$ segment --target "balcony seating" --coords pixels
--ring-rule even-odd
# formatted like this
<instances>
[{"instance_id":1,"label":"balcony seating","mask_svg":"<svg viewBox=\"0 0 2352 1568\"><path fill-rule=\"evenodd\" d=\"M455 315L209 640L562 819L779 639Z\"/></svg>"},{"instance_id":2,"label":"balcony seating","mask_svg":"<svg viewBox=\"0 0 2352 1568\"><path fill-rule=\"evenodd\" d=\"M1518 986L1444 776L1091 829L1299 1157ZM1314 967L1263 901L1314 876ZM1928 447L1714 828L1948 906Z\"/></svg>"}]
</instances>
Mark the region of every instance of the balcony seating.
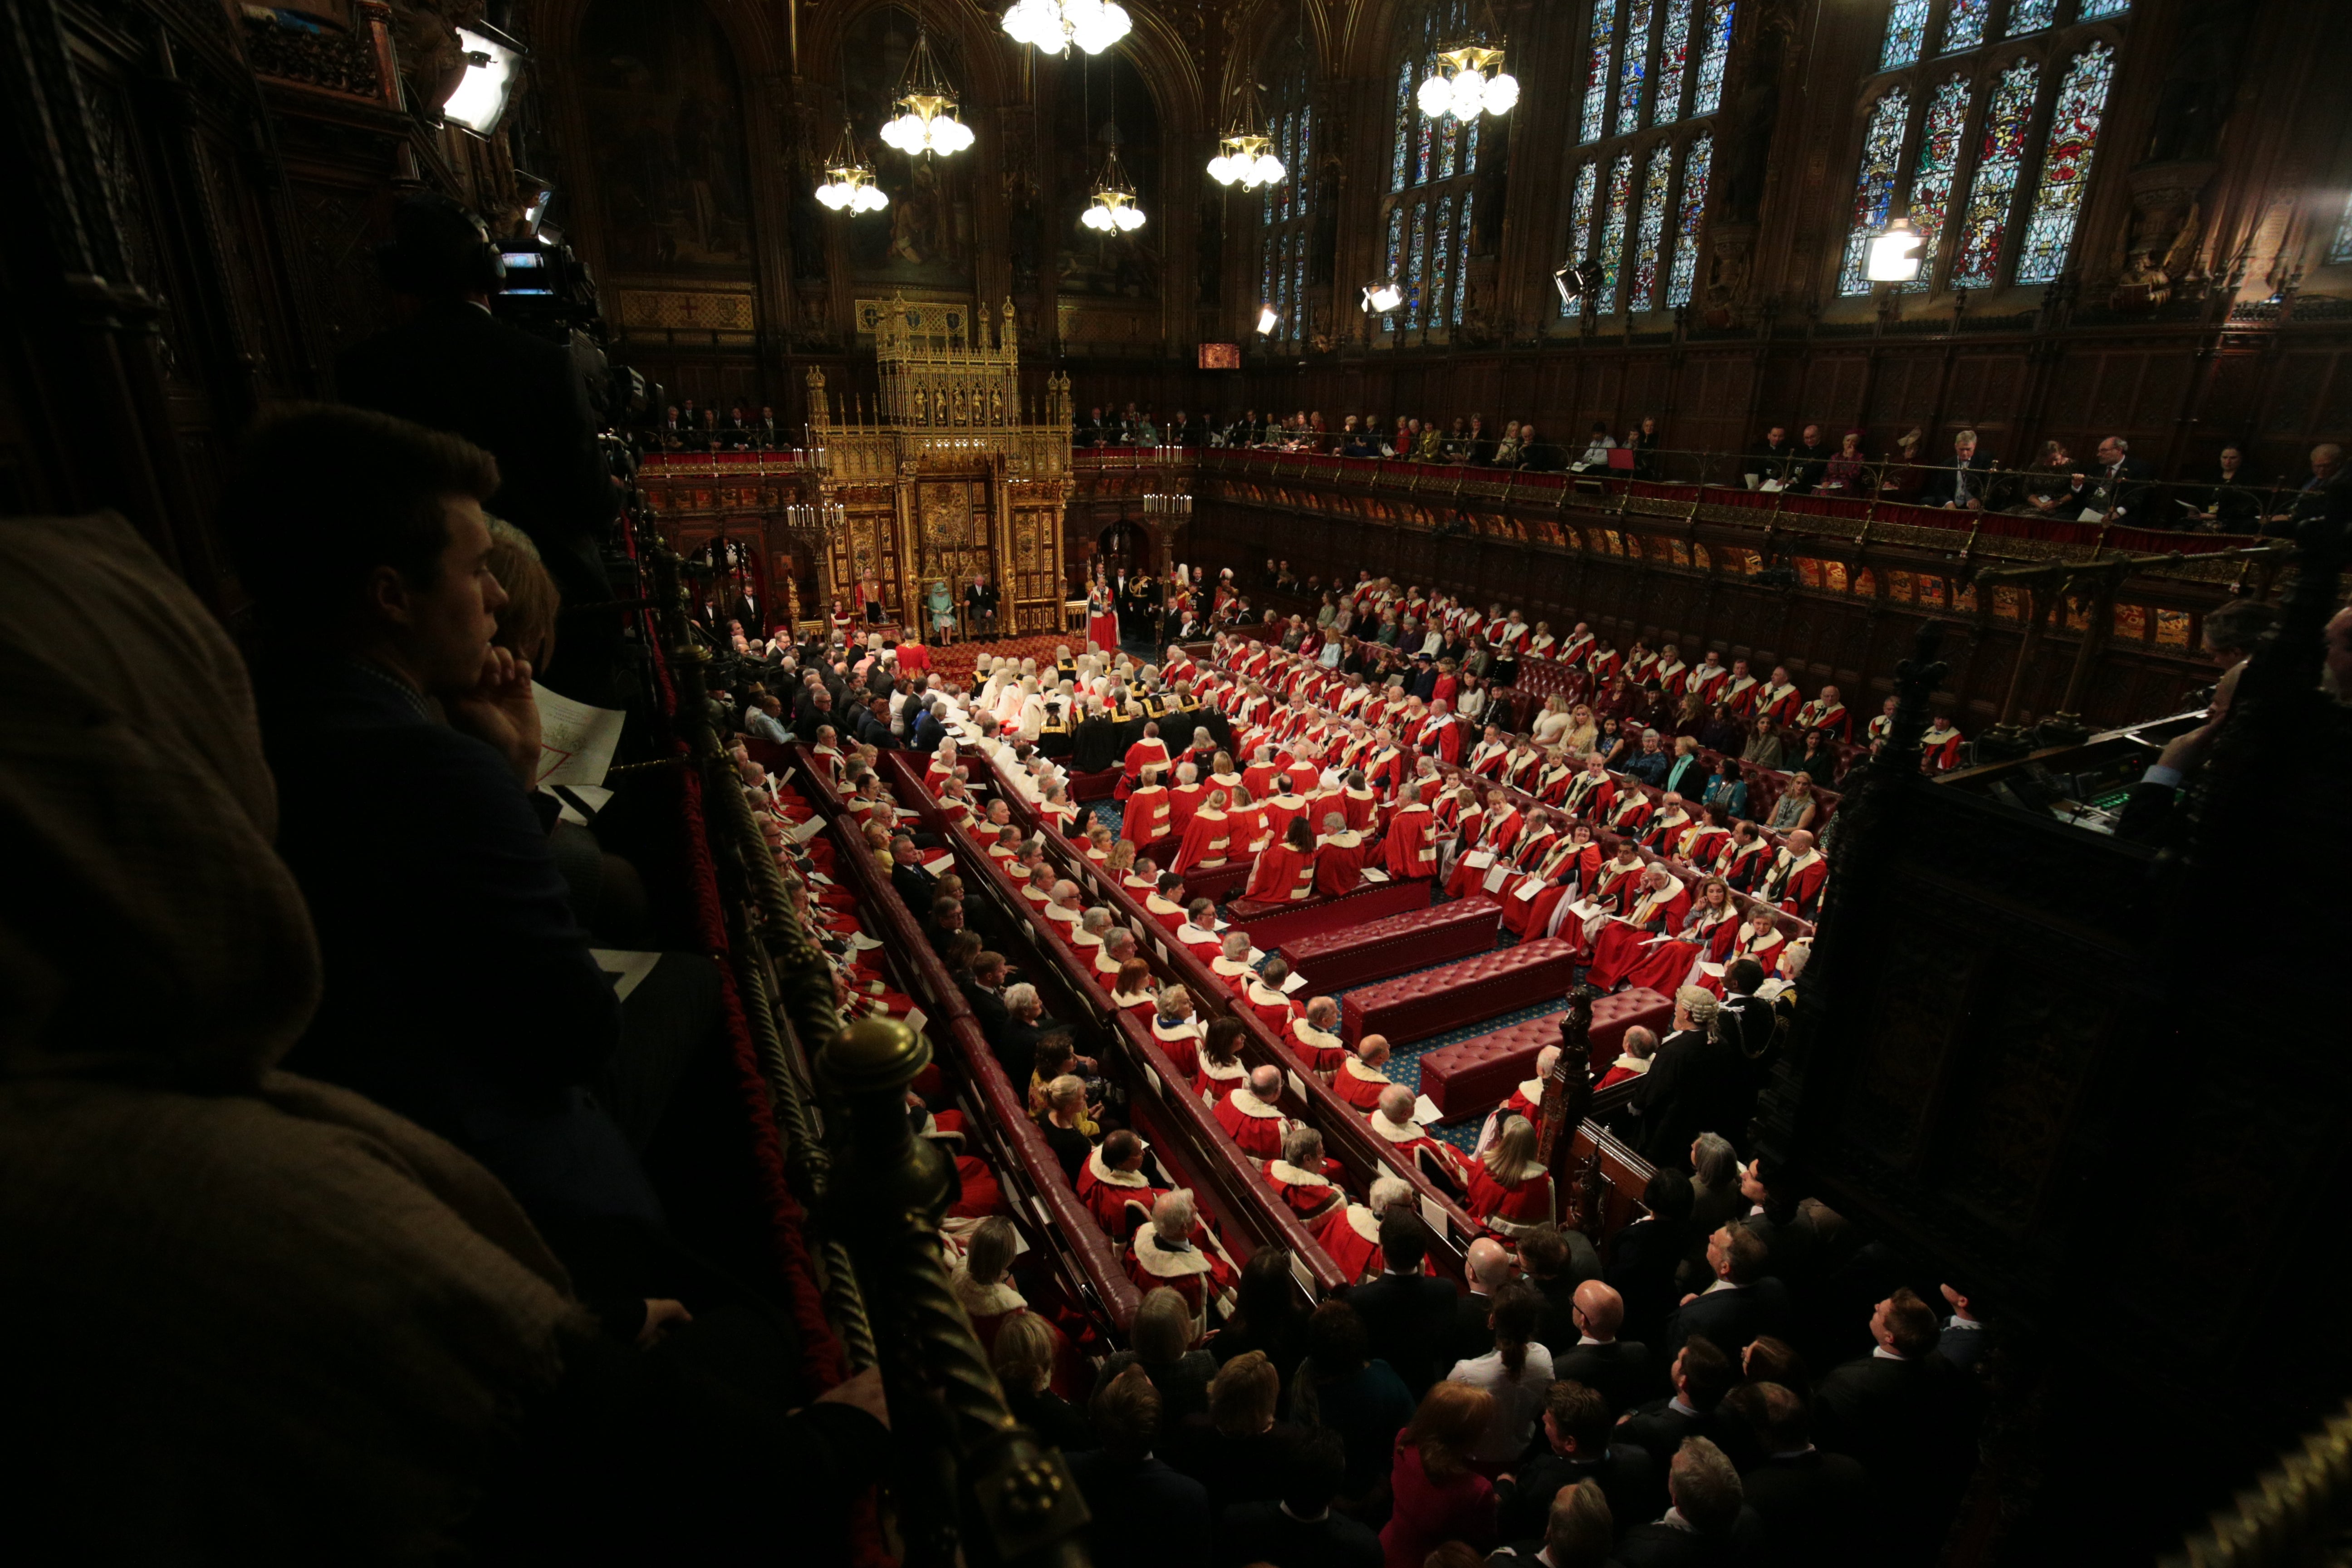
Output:
<instances>
[{"instance_id":1,"label":"balcony seating","mask_svg":"<svg viewBox=\"0 0 2352 1568\"><path fill-rule=\"evenodd\" d=\"M1421 1089L1450 1121L1479 1116L1507 1098L1514 1089L1535 1075L1537 1056L1543 1047L1558 1042L1564 1009L1427 1053L1421 1059ZM1589 1037L1596 1078L1622 1049L1622 1037L1629 1027L1640 1025L1664 1035L1673 1016L1672 1000L1654 991L1638 988L1596 999Z\"/></svg>"},{"instance_id":2,"label":"balcony seating","mask_svg":"<svg viewBox=\"0 0 2352 1568\"><path fill-rule=\"evenodd\" d=\"M1393 1044L1407 1043L1564 994L1574 979L1575 948L1567 942L1551 937L1387 981L1349 994L1342 1000L1342 1037L1352 1046L1367 1034L1382 1034Z\"/></svg>"},{"instance_id":3,"label":"balcony seating","mask_svg":"<svg viewBox=\"0 0 2352 1568\"><path fill-rule=\"evenodd\" d=\"M1306 974L1315 993L1328 994L1364 985L1425 965L1484 954L1494 949L1502 905L1484 894L1284 942L1279 951L1295 973Z\"/></svg>"}]
</instances>

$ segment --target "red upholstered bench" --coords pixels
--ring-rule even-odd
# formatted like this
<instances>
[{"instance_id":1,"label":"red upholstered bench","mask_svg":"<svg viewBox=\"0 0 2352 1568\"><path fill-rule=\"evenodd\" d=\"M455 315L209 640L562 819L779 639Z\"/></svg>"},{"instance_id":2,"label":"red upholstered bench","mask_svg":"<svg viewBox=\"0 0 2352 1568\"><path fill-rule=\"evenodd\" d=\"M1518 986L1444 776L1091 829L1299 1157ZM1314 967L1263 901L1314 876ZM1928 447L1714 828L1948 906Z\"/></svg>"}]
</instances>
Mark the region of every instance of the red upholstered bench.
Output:
<instances>
[{"instance_id":1,"label":"red upholstered bench","mask_svg":"<svg viewBox=\"0 0 2352 1568\"><path fill-rule=\"evenodd\" d=\"M1295 972L1307 975L1313 992L1325 994L1365 984L1429 964L1486 953L1494 948L1501 912L1500 903L1482 894L1284 942L1279 951Z\"/></svg>"},{"instance_id":2,"label":"red upholstered bench","mask_svg":"<svg viewBox=\"0 0 2352 1568\"><path fill-rule=\"evenodd\" d=\"M1351 1045L1367 1034L1382 1034L1393 1044L1403 1044L1563 994L1573 980L1575 950L1565 941L1551 937L1387 981L1351 993L1342 999L1342 1035Z\"/></svg>"},{"instance_id":3,"label":"red upholstered bench","mask_svg":"<svg viewBox=\"0 0 2352 1568\"><path fill-rule=\"evenodd\" d=\"M1533 1077L1539 1050L1559 1041L1561 1010L1427 1053L1420 1058L1421 1089L1450 1121L1479 1116L1507 1099L1517 1086ZM1654 990L1635 988L1595 1000L1590 1033L1591 1056L1596 1079L1622 1050L1625 1030L1638 1024L1664 1036L1673 1018L1673 1002Z\"/></svg>"}]
</instances>

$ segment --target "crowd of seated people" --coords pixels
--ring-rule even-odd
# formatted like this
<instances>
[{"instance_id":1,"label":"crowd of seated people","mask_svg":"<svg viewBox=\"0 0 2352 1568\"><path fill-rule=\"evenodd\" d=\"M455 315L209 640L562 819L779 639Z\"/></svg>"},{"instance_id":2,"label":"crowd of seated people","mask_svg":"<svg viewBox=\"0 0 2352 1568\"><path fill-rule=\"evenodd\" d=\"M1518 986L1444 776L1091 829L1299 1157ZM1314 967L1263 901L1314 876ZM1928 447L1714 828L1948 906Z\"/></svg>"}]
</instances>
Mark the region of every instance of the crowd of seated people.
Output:
<instances>
[{"instance_id":1,"label":"crowd of seated people","mask_svg":"<svg viewBox=\"0 0 2352 1568\"><path fill-rule=\"evenodd\" d=\"M1751 447L1738 454L1679 453L1675 478L1766 490L2113 523L2151 530L2291 536L2298 521L2322 513L2328 489L2346 481L2343 448L2334 441L2315 446L2302 472L2263 477L2246 468L2246 446L2234 442L2169 479L2161 479L2122 436L2107 436L2079 459L2063 440L2048 440L2032 457L2005 465L1986 452L1975 429L1957 430L1948 455L1935 454L1916 426L1874 449L1866 430L1769 425ZM1181 415L1164 426L1129 403L1124 415L1107 417L1099 407L1076 423L1076 445L1169 445L1250 448L1538 472L1612 469L1633 479L1664 479L1658 420L1645 416L1621 434L1596 421L1581 441L1540 437L1530 421L1487 422L1482 414L1451 420L1349 413L1333 424L1319 411L1277 415L1251 409L1219 423Z\"/></svg>"},{"instance_id":2,"label":"crowd of seated people","mask_svg":"<svg viewBox=\"0 0 2352 1568\"><path fill-rule=\"evenodd\" d=\"M730 405L723 413L714 406L698 406L691 397L666 407L658 419L647 429L637 432L646 449L671 452L765 452L793 449L799 445L779 423L772 406L762 405L754 412L740 404Z\"/></svg>"}]
</instances>

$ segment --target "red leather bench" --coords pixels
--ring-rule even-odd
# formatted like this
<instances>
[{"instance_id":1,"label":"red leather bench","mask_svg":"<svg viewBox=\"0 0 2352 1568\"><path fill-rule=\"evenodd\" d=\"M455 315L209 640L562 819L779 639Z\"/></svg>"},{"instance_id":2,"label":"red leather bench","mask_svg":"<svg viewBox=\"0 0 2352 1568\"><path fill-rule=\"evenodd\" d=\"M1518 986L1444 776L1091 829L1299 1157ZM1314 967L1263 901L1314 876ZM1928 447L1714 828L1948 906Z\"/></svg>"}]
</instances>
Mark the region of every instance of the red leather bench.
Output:
<instances>
[{"instance_id":1,"label":"red leather bench","mask_svg":"<svg viewBox=\"0 0 2352 1568\"><path fill-rule=\"evenodd\" d=\"M1320 995L1363 985L1425 965L1486 953L1495 947L1502 907L1495 899L1481 895L1370 921L1360 924L1284 942L1278 950L1295 972L1307 975L1310 989Z\"/></svg>"},{"instance_id":2,"label":"red leather bench","mask_svg":"<svg viewBox=\"0 0 2352 1568\"><path fill-rule=\"evenodd\" d=\"M1539 1050L1558 1042L1564 1009L1425 1054L1421 1059L1421 1089L1450 1121L1480 1116L1507 1099L1517 1086L1533 1077ZM1663 1037L1674 1017L1671 1000L1652 989L1635 988L1595 1000L1589 1038L1595 1079L1601 1075L1621 1051L1625 1030L1636 1025L1650 1027Z\"/></svg>"},{"instance_id":3,"label":"red leather bench","mask_svg":"<svg viewBox=\"0 0 2352 1568\"><path fill-rule=\"evenodd\" d=\"M1552 937L1386 981L1351 993L1342 999L1342 1037L1352 1045L1367 1034L1380 1034L1400 1045L1564 994L1575 977L1575 949L1566 941Z\"/></svg>"}]
</instances>

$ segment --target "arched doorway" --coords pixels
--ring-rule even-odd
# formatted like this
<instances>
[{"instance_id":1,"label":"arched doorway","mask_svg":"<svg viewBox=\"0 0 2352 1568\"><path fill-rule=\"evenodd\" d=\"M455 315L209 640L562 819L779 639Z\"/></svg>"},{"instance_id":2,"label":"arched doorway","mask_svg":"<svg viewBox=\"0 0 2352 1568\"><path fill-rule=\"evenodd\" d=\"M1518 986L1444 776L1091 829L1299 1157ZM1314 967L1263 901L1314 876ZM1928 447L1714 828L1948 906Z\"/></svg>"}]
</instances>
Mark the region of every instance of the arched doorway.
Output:
<instances>
[{"instance_id":1,"label":"arched doorway","mask_svg":"<svg viewBox=\"0 0 2352 1568\"><path fill-rule=\"evenodd\" d=\"M1115 577L1121 570L1131 573L1151 569L1154 564L1150 535L1139 521L1129 518L1122 517L1097 534L1097 555L1103 571Z\"/></svg>"}]
</instances>

